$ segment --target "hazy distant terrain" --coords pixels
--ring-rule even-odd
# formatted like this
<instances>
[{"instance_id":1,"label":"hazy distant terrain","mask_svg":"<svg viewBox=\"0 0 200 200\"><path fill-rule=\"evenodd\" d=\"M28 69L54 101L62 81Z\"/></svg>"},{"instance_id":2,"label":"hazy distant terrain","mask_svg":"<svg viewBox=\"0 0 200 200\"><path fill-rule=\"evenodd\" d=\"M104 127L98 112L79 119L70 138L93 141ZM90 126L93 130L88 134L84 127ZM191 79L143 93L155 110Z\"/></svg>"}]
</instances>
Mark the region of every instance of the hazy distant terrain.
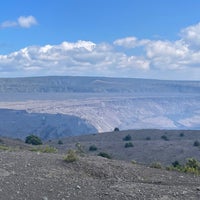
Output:
<instances>
[{"instance_id":1,"label":"hazy distant terrain","mask_svg":"<svg viewBox=\"0 0 200 200\"><path fill-rule=\"evenodd\" d=\"M25 110L29 113L36 113L61 114L75 116L85 121L92 126L99 132L112 131L116 126L123 130L128 129L154 128L161 129L200 129L200 81L166 81L138 79L106 78L92 77L39 77L37 78L26 78L0 79L0 108L4 108L16 110ZM70 128L80 133L80 126Z\"/></svg>"},{"instance_id":2,"label":"hazy distant terrain","mask_svg":"<svg viewBox=\"0 0 200 200\"><path fill-rule=\"evenodd\" d=\"M22 110L18 110L0 109L0 135L4 136L17 138L24 139L28 135L33 134L38 135L41 139L46 140L44 139L59 138L64 137L72 135L79 135L97 132L95 128L84 120L78 117L74 116L58 114L52 115L54 114L30 113Z\"/></svg>"},{"instance_id":3,"label":"hazy distant terrain","mask_svg":"<svg viewBox=\"0 0 200 200\"><path fill-rule=\"evenodd\" d=\"M200 92L200 81L175 81L153 80L145 79L123 78L117 78L95 77L74 77L57 76L53 77L45 77L23 78L0 78L0 93L19 93L47 93L51 92L72 93L125 93L152 94L162 93L163 94L187 94L196 93Z\"/></svg>"}]
</instances>

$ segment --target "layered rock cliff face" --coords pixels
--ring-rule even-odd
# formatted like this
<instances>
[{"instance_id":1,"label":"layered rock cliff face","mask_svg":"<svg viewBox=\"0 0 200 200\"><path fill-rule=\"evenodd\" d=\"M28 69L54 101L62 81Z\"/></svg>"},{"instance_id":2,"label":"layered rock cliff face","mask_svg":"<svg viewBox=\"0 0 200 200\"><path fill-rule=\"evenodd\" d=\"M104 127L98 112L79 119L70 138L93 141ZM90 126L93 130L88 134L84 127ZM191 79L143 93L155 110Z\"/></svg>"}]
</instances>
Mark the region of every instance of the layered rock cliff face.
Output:
<instances>
[{"instance_id":1,"label":"layered rock cliff face","mask_svg":"<svg viewBox=\"0 0 200 200\"><path fill-rule=\"evenodd\" d=\"M0 79L0 108L18 110L26 110L29 114L38 113L42 114L38 117L41 119L44 114L53 114L55 118L51 120L50 124L57 121L56 114L71 115L65 118L68 122L66 127L58 123L54 127L57 127L51 133L52 125L41 126L38 121L37 132L47 132L43 128L50 130L49 136L43 136L51 138L54 134L55 137L62 136L64 130L71 130L71 134L82 134L86 131L90 132L101 132L110 131L117 127L121 129L139 129L144 128L173 129L200 129L200 82L196 81L166 81L138 79L104 78L94 77L38 77L34 78ZM6 127L10 130L11 127L15 128L15 135L18 127L6 125L1 129L7 134ZM87 126L93 128L87 128L77 125L79 120ZM72 118L77 119L77 123L71 123ZM10 121L1 114L4 120ZM62 130L57 134L55 130ZM23 124L24 118L23 116L21 120Z\"/></svg>"},{"instance_id":2,"label":"layered rock cliff face","mask_svg":"<svg viewBox=\"0 0 200 200\"><path fill-rule=\"evenodd\" d=\"M31 134L38 135L41 139L45 140L55 138L60 138L72 135L76 135L92 133L97 132L96 128L88 123L87 121L75 116L66 115L58 114L47 114L33 113L29 113L23 110L18 110L0 109L0 135L10 137L23 139L27 136Z\"/></svg>"}]
</instances>

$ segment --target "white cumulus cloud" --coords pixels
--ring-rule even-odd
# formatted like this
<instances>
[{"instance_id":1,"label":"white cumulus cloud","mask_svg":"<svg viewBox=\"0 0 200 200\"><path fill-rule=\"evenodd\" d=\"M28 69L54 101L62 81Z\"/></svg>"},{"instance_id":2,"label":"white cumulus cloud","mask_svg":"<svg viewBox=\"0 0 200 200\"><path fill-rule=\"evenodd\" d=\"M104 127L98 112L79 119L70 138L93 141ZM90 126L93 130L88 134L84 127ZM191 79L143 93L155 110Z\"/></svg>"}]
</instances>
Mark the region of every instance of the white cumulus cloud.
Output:
<instances>
[{"instance_id":1,"label":"white cumulus cloud","mask_svg":"<svg viewBox=\"0 0 200 200\"><path fill-rule=\"evenodd\" d=\"M0 28L7 28L16 27L29 28L34 25L37 25L38 23L35 17L33 16L20 16L17 20L13 21L7 20L9 21L5 21L0 24Z\"/></svg>"},{"instance_id":2,"label":"white cumulus cloud","mask_svg":"<svg viewBox=\"0 0 200 200\"><path fill-rule=\"evenodd\" d=\"M128 48L134 48L139 46L143 46L149 43L149 40L146 39L140 40L135 37L128 37L124 38L118 39L113 42L114 45L120 46Z\"/></svg>"},{"instance_id":3,"label":"white cumulus cloud","mask_svg":"<svg viewBox=\"0 0 200 200\"><path fill-rule=\"evenodd\" d=\"M200 48L200 23L198 23L198 24L187 27L181 30L181 31L180 35L185 42L192 48L197 48L195 47Z\"/></svg>"},{"instance_id":4,"label":"white cumulus cloud","mask_svg":"<svg viewBox=\"0 0 200 200\"><path fill-rule=\"evenodd\" d=\"M13 27L17 26L17 22L13 21L6 21L2 23L0 27L2 28L6 28Z\"/></svg>"},{"instance_id":5,"label":"white cumulus cloud","mask_svg":"<svg viewBox=\"0 0 200 200\"><path fill-rule=\"evenodd\" d=\"M129 56L122 52L117 52L111 45L104 43L100 44L96 44L90 41L81 41L81 40L73 43L65 41L58 45L33 46L27 47L15 52L11 53L7 55L0 55L0 74L2 74L14 72L21 73L25 75L37 74L50 75L102 75L107 76L120 74L121 70L125 71L133 69L139 69L144 70L148 69L149 65L147 61L143 58L138 58L134 56Z\"/></svg>"},{"instance_id":6,"label":"white cumulus cloud","mask_svg":"<svg viewBox=\"0 0 200 200\"><path fill-rule=\"evenodd\" d=\"M37 25L37 19L36 21L35 17L31 16L20 16L17 21L18 21L19 26L24 28L28 28L34 25Z\"/></svg>"},{"instance_id":7,"label":"white cumulus cloud","mask_svg":"<svg viewBox=\"0 0 200 200\"><path fill-rule=\"evenodd\" d=\"M60 44L56 45L49 44L42 46L30 46L11 53L6 55L0 55L0 76L18 76L51 75L83 75L106 76L155 78L164 79L195 79L200 80L200 48L198 48L200 44L200 25L196 24L185 28L180 31L180 38L174 41L164 40L139 39L134 36L130 37L122 38L116 40L112 43L106 43L106 42L98 44L91 41L86 41L80 40L76 42L72 42L64 41ZM34 23L28 20L22 25L20 26L27 27ZM4 24L5 27L12 26L12 23L8 22Z\"/></svg>"}]
</instances>

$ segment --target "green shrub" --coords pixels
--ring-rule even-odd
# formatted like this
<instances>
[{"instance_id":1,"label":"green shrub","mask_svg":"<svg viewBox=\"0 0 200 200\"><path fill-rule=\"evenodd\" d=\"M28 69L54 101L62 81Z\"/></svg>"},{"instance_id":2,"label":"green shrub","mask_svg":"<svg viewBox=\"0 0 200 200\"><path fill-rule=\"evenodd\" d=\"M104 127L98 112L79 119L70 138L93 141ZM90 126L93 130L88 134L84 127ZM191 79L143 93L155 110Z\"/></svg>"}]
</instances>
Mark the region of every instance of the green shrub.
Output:
<instances>
[{"instance_id":1,"label":"green shrub","mask_svg":"<svg viewBox=\"0 0 200 200\"><path fill-rule=\"evenodd\" d=\"M117 132L119 131L119 128L117 127L115 127L114 131Z\"/></svg>"},{"instance_id":2,"label":"green shrub","mask_svg":"<svg viewBox=\"0 0 200 200\"><path fill-rule=\"evenodd\" d=\"M186 167L188 167L200 170L200 162L193 158L189 158L186 163Z\"/></svg>"},{"instance_id":3,"label":"green shrub","mask_svg":"<svg viewBox=\"0 0 200 200\"><path fill-rule=\"evenodd\" d=\"M10 148L6 146L2 145L0 145L0 150L7 151L5 150L10 150Z\"/></svg>"},{"instance_id":4,"label":"green shrub","mask_svg":"<svg viewBox=\"0 0 200 200\"><path fill-rule=\"evenodd\" d=\"M94 145L92 145L89 147L89 151L97 151L97 147Z\"/></svg>"},{"instance_id":5,"label":"green shrub","mask_svg":"<svg viewBox=\"0 0 200 200\"><path fill-rule=\"evenodd\" d=\"M157 162L155 162L150 165L151 168L162 169L162 167L161 163Z\"/></svg>"},{"instance_id":6,"label":"green shrub","mask_svg":"<svg viewBox=\"0 0 200 200\"><path fill-rule=\"evenodd\" d=\"M193 146L197 146L196 147L200 146L200 143L197 139L195 142L194 140Z\"/></svg>"},{"instance_id":7,"label":"green shrub","mask_svg":"<svg viewBox=\"0 0 200 200\"><path fill-rule=\"evenodd\" d=\"M63 141L62 140L58 140L58 144L61 145L63 144Z\"/></svg>"},{"instance_id":8,"label":"green shrub","mask_svg":"<svg viewBox=\"0 0 200 200\"><path fill-rule=\"evenodd\" d=\"M97 155L105 158L111 159L111 157L108 153L102 152L101 152Z\"/></svg>"},{"instance_id":9,"label":"green shrub","mask_svg":"<svg viewBox=\"0 0 200 200\"><path fill-rule=\"evenodd\" d=\"M171 171L179 171L179 169L172 166L168 166L167 165L166 170Z\"/></svg>"},{"instance_id":10,"label":"green shrub","mask_svg":"<svg viewBox=\"0 0 200 200\"><path fill-rule=\"evenodd\" d=\"M166 135L162 135L161 138L162 139L166 141L169 141L168 137Z\"/></svg>"},{"instance_id":11,"label":"green shrub","mask_svg":"<svg viewBox=\"0 0 200 200\"><path fill-rule=\"evenodd\" d=\"M78 159L78 155L77 155L75 150L70 149L69 151L68 149L68 151L65 157L64 156L64 161L68 162L68 163L77 161Z\"/></svg>"},{"instance_id":12,"label":"green shrub","mask_svg":"<svg viewBox=\"0 0 200 200\"><path fill-rule=\"evenodd\" d=\"M84 146L79 142L75 144L75 146L77 149L77 153L80 153L78 154L83 155L85 153L84 150Z\"/></svg>"},{"instance_id":13,"label":"green shrub","mask_svg":"<svg viewBox=\"0 0 200 200\"><path fill-rule=\"evenodd\" d=\"M128 142L126 143L125 143L124 147L126 148L133 147L134 146L132 142Z\"/></svg>"},{"instance_id":14,"label":"green shrub","mask_svg":"<svg viewBox=\"0 0 200 200\"><path fill-rule=\"evenodd\" d=\"M137 161L133 160L131 160L132 165L133 164L137 164Z\"/></svg>"},{"instance_id":15,"label":"green shrub","mask_svg":"<svg viewBox=\"0 0 200 200\"><path fill-rule=\"evenodd\" d=\"M173 165L167 168L169 170L174 170L186 173L192 173L198 175L200 175L200 162L193 158L189 158L191 159L188 159L185 165L180 165L178 161L175 161L175 162L171 164Z\"/></svg>"},{"instance_id":16,"label":"green shrub","mask_svg":"<svg viewBox=\"0 0 200 200\"><path fill-rule=\"evenodd\" d=\"M132 140L132 138L129 134L127 135L123 138L124 141L128 141Z\"/></svg>"},{"instance_id":17,"label":"green shrub","mask_svg":"<svg viewBox=\"0 0 200 200\"><path fill-rule=\"evenodd\" d=\"M175 160L177 161L172 162L172 166L176 168L180 168L181 166L179 162L180 161Z\"/></svg>"},{"instance_id":18,"label":"green shrub","mask_svg":"<svg viewBox=\"0 0 200 200\"><path fill-rule=\"evenodd\" d=\"M180 133L179 135L180 137L184 137L184 133Z\"/></svg>"},{"instance_id":19,"label":"green shrub","mask_svg":"<svg viewBox=\"0 0 200 200\"><path fill-rule=\"evenodd\" d=\"M41 145L42 143L41 139L37 136L33 135L30 135L26 137L25 142L25 143L35 145Z\"/></svg>"},{"instance_id":20,"label":"green shrub","mask_svg":"<svg viewBox=\"0 0 200 200\"><path fill-rule=\"evenodd\" d=\"M48 145L47 145L43 147L33 148L29 151L31 151L45 153L57 153L57 149Z\"/></svg>"}]
</instances>

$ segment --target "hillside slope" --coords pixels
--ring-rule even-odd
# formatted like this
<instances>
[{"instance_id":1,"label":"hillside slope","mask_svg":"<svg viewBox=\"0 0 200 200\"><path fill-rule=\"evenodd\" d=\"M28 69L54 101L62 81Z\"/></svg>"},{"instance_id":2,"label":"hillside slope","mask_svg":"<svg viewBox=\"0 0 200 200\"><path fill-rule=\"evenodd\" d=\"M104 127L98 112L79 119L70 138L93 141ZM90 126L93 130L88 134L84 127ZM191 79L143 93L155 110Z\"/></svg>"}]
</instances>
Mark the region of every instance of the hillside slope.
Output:
<instances>
[{"instance_id":1,"label":"hillside slope","mask_svg":"<svg viewBox=\"0 0 200 200\"><path fill-rule=\"evenodd\" d=\"M110 132L98 134L93 134L70 137L60 139L63 144L61 145L58 144L58 140L59 139L45 142L47 144L53 146L59 150L59 152L65 153L67 149L73 148L77 148L77 144L81 147L82 151L90 155L97 155L101 152L105 152L109 154L113 159L118 159L128 161L135 161L139 163L150 165L153 163L158 162L163 166L167 166L171 165L174 161L178 161L182 164L186 163L188 158L194 158L200 161L200 155L199 146L194 146L195 141L200 141L200 131L186 130L162 130L150 129L148 130L134 130ZM131 143L133 147L126 148L124 144ZM89 147L94 146L97 148L95 151L91 151ZM124 140L125 136L130 136L130 140Z\"/></svg>"},{"instance_id":2,"label":"hillside slope","mask_svg":"<svg viewBox=\"0 0 200 200\"><path fill-rule=\"evenodd\" d=\"M11 152L7 151L0 152L0 199L5 200L19 199L38 200L68 200L66 199L75 200L129 200L139 199L148 200L156 199L159 200L180 200L200 199L200 178L192 175L150 168L143 166L120 161L110 160L99 157L80 157L79 160L73 163L66 163L63 159L63 155L57 154L42 154L24 151Z\"/></svg>"}]
</instances>

